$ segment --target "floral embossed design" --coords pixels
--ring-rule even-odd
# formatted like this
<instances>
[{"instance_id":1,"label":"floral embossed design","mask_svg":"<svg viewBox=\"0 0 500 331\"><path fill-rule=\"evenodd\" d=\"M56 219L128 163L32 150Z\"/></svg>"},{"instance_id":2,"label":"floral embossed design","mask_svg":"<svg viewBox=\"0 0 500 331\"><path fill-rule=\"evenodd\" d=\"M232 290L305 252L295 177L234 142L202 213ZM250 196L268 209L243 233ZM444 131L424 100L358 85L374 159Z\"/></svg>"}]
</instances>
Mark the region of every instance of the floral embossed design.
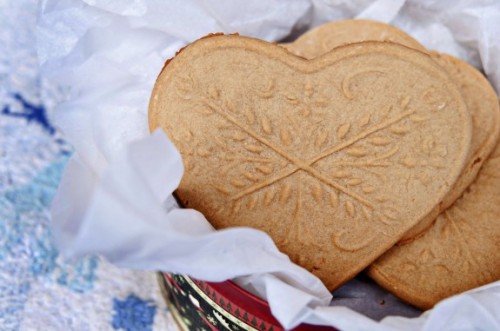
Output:
<instances>
[{"instance_id":1,"label":"floral embossed design","mask_svg":"<svg viewBox=\"0 0 500 331\"><path fill-rule=\"evenodd\" d=\"M223 149L227 140L242 147L237 154L224 155L223 173L233 172L234 176L225 183L214 183L212 187L229 198L230 206L221 207L219 211L229 209L230 214L235 215L243 209L251 210L276 203L285 205L294 199L295 208L291 228L283 242L300 241L307 243L315 243L298 215L302 212L302 198L307 195L318 203L326 198L332 208L356 220L353 226L359 226L359 218L388 225L397 219L399 212L394 206L395 197L380 193L375 181L382 182L388 180L384 169L399 161L407 166L412 165L409 159L401 160L399 139L410 131L412 126L428 119L416 114L410 106L411 100L409 96L403 96L394 104L373 114L369 112L360 114L357 119L326 128L321 122L321 110L329 105L329 100L307 80L299 89L279 91L274 80L265 78L255 94L260 99L283 98L293 112L297 111L306 123L301 125L313 128L308 141L292 134L294 126L299 126L292 115L278 125L264 114L259 114L253 107L238 107L216 86L211 86L199 96L200 102L192 109L205 115L218 115L225 119L224 124L217 126L221 136L213 137L213 144ZM416 166L439 165L447 152L427 137L415 151ZM331 239L341 250L354 251L366 246L372 238L368 236L360 243L347 243L344 233L336 233ZM312 146L316 151L314 158L302 159L286 149L295 143L299 151ZM293 183L283 180L298 173L305 173L316 180L306 187L302 187L305 180ZM199 146L187 148L186 156L188 163L195 150L199 157L210 153ZM321 161L337 154L342 154L342 160L329 164L328 169L321 167ZM187 87L179 87L182 92L179 97L186 99L192 98L186 93ZM266 150L273 150L274 157L263 155ZM188 82L192 89L190 78L182 78L181 82ZM348 89L349 83L344 81L344 94ZM380 206L380 212L374 212L374 205ZM376 179L366 180L367 174Z\"/></svg>"},{"instance_id":2,"label":"floral embossed design","mask_svg":"<svg viewBox=\"0 0 500 331\"><path fill-rule=\"evenodd\" d=\"M282 92L285 101L294 108L298 110L300 115L304 117L321 115L318 109L324 108L331 102L328 98L319 91L317 87L315 88L313 84L309 78L303 85L302 91L286 90Z\"/></svg>"},{"instance_id":3,"label":"floral embossed design","mask_svg":"<svg viewBox=\"0 0 500 331\"><path fill-rule=\"evenodd\" d=\"M176 193L180 200L203 213L215 228L250 226L267 232L285 253L321 278L329 288L334 288L368 264L430 211L443 196L461 169L470 135L470 120L458 91L429 58L393 45L370 44L365 47L345 47L309 63L284 52L274 52L271 46L243 38L223 37L200 41L185 49L161 74L155 87L150 110L150 128L161 126L172 137L179 137L181 155L196 163L194 173L187 170ZM428 171L421 161L431 163L434 147L427 151L420 140L434 134L436 147L444 145L447 149L445 169L438 167L433 180L425 187L413 173ZM399 162L407 155L416 155L420 164L414 171ZM190 142L184 140L186 129L193 135Z\"/></svg>"},{"instance_id":4,"label":"floral embossed design","mask_svg":"<svg viewBox=\"0 0 500 331\"><path fill-rule=\"evenodd\" d=\"M473 274L482 269L481 274L484 279L490 279L494 278L493 271L483 267L484 262L481 255L469 248L474 247L479 248L484 244L478 234L478 229L474 227L467 210L463 210L458 204L451 208L440 215L435 224L424 237L423 244L419 243L401 247L399 253L403 258L401 263L391 263L386 267L395 268L401 267L403 272L411 274L411 280L416 278L417 284L423 284L428 283L428 274L441 275L444 277L451 277L458 272L466 274ZM426 272L419 272L420 268L425 268ZM468 199L468 193L463 198Z\"/></svg>"},{"instance_id":5,"label":"floral embossed design","mask_svg":"<svg viewBox=\"0 0 500 331\"><path fill-rule=\"evenodd\" d=\"M426 186L431 182L436 169L442 169L446 167L446 157L448 152L446 146L436 143L436 139L431 135L423 137L416 145L411 154L404 155L400 160L400 164L411 170L420 169L421 171L412 172L411 178L419 181L422 185Z\"/></svg>"}]
</instances>

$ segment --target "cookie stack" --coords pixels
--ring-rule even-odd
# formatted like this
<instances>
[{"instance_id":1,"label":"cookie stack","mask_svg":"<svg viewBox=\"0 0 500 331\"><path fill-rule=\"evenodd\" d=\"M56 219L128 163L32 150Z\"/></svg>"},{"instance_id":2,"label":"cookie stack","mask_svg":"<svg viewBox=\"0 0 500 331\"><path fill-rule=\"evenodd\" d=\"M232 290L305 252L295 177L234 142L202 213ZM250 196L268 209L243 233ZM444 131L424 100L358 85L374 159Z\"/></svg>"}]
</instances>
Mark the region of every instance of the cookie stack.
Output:
<instances>
[{"instance_id":1,"label":"cookie stack","mask_svg":"<svg viewBox=\"0 0 500 331\"><path fill-rule=\"evenodd\" d=\"M270 234L279 248L293 260L318 276L331 291L364 270L378 283L406 301L424 309L451 295L500 278L500 147L495 149L500 129L500 111L497 95L482 74L467 64L450 56L429 51L405 33L388 25L367 21L341 21L324 25L303 35L293 43L279 46L259 40L232 35L216 35L193 42L168 62L157 79L150 102L149 122L151 131L161 126L183 155L185 174L176 194L184 206L200 210L216 228L247 226L260 229Z\"/></svg>"}]
</instances>

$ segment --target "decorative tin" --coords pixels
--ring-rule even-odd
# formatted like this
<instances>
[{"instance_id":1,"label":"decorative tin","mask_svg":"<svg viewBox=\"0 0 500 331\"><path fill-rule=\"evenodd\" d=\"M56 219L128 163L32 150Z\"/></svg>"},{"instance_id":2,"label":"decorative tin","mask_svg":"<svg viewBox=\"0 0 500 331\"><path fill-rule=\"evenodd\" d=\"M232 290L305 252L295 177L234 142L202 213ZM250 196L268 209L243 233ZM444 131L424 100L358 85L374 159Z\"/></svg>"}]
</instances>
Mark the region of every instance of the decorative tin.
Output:
<instances>
[{"instance_id":1,"label":"decorative tin","mask_svg":"<svg viewBox=\"0 0 500 331\"><path fill-rule=\"evenodd\" d=\"M163 295L177 323L181 330L228 330L232 331L249 330L258 330L273 331L284 330L279 323L272 315L268 303L229 281L215 283L196 280L186 276L164 273L159 273L158 278ZM302 324L293 330L301 331L336 330L332 328Z\"/></svg>"}]
</instances>

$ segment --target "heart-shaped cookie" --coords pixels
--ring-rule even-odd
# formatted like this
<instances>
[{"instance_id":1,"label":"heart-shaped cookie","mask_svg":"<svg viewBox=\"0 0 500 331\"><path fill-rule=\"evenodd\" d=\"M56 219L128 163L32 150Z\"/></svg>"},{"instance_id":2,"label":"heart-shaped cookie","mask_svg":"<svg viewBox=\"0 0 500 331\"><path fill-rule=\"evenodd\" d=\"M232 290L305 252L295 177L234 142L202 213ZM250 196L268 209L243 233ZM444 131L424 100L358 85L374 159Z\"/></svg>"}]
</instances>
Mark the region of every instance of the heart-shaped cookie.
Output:
<instances>
[{"instance_id":1,"label":"heart-shaped cookie","mask_svg":"<svg viewBox=\"0 0 500 331\"><path fill-rule=\"evenodd\" d=\"M343 47L311 61L295 56L278 46L254 39L235 36L215 36L192 43L166 65L156 82L150 104L150 129L163 128L179 149L185 162L185 175L176 193L184 205L201 211L215 227L249 226L267 231L280 248L296 262L319 276L331 290L355 275L395 243L442 199L457 179L469 150L471 135L470 117L459 92L443 70L424 54L396 44L375 42Z\"/></svg>"}]
</instances>

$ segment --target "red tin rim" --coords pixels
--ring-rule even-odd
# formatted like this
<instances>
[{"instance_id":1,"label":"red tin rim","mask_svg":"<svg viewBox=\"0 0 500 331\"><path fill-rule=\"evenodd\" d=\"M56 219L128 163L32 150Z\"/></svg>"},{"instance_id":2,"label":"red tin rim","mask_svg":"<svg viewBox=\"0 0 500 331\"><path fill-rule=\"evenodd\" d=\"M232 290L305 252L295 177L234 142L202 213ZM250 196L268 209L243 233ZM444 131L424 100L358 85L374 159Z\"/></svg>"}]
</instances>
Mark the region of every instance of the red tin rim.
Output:
<instances>
[{"instance_id":1,"label":"red tin rim","mask_svg":"<svg viewBox=\"0 0 500 331\"><path fill-rule=\"evenodd\" d=\"M243 306L246 310L251 312L254 315L261 319L266 320L280 327L281 325L272 314L268 302L245 289L239 286L231 280L221 282L209 282L203 281L203 282L229 300ZM295 331L315 331L324 330L332 331L339 330L332 327L321 326L306 324L302 324L293 329Z\"/></svg>"}]
</instances>

